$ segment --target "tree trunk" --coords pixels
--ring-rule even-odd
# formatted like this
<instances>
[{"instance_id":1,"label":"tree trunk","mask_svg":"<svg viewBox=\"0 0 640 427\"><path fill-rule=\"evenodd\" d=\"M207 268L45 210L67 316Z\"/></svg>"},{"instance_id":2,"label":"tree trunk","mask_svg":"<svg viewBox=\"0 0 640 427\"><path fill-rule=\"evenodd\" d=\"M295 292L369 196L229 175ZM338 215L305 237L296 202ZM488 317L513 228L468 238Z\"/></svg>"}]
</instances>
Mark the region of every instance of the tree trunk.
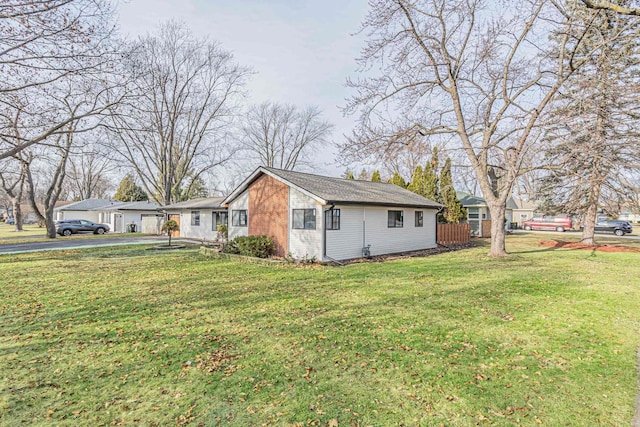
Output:
<instances>
[{"instance_id":1,"label":"tree trunk","mask_svg":"<svg viewBox=\"0 0 640 427\"><path fill-rule=\"evenodd\" d=\"M497 257L506 256L507 254L505 242L505 229L504 225L506 208L506 203L502 204L498 200L493 203L488 203L488 206L491 218L491 245L489 255L493 257Z\"/></svg>"},{"instance_id":2,"label":"tree trunk","mask_svg":"<svg viewBox=\"0 0 640 427\"><path fill-rule=\"evenodd\" d=\"M600 188L601 184L594 182L589 194L589 201L585 215L583 224L582 237L581 241L586 244L595 244L595 226L597 219L598 202L600 197Z\"/></svg>"},{"instance_id":3,"label":"tree trunk","mask_svg":"<svg viewBox=\"0 0 640 427\"><path fill-rule=\"evenodd\" d=\"M21 208L21 198L13 197L12 200L13 215L15 223L14 224L15 231L18 232L23 231L23 216Z\"/></svg>"},{"instance_id":4,"label":"tree trunk","mask_svg":"<svg viewBox=\"0 0 640 427\"><path fill-rule=\"evenodd\" d=\"M47 237L55 239L57 236L56 231L55 222L53 219L53 215L51 215L47 213L45 216L45 222L47 233Z\"/></svg>"}]
</instances>

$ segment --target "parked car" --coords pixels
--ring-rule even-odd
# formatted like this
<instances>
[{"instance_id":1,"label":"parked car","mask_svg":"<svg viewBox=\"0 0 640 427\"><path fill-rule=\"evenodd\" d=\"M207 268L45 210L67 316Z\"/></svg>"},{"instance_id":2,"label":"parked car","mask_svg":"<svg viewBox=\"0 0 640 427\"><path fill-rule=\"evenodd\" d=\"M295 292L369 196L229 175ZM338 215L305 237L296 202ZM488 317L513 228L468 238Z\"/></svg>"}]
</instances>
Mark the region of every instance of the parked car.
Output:
<instances>
[{"instance_id":1,"label":"parked car","mask_svg":"<svg viewBox=\"0 0 640 427\"><path fill-rule=\"evenodd\" d=\"M8 218L5 220L5 224L12 225L16 224L15 223L15 218L11 217L12 218Z\"/></svg>"},{"instance_id":2,"label":"parked car","mask_svg":"<svg viewBox=\"0 0 640 427\"><path fill-rule=\"evenodd\" d=\"M596 223L595 228L595 232L608 233L612 233L618 236L624 236L625 234L632 233L632 228L631 224L627 221L621 220L601 220Z\"/></svg>"},{"instance_id":3,"label":"parked car","mask_svg":"<svg viewBox=\"0 0 640 427\"><path fill-rule=\"evenodd\" d=\"M108 232L111 228L106 224L100 224L92 222L93 221L74 219L76 220L64 220L56 222L56 233L62 236L67 236L82 232L91 232L95 234L103 234Z\"/></svg>"},{"instance_id":4,"label":"parked car","mask_svg":"<svg viewBox=\"0 0 640 427\"><path fill-rule=\"evenodd\" d=\"M543 216L537 216L524 222L523 226L525 230L538 230L557 231L562 232L573 229L573 223L572 218L568 215L547 215Z\"/></svg>"}]
</instances>

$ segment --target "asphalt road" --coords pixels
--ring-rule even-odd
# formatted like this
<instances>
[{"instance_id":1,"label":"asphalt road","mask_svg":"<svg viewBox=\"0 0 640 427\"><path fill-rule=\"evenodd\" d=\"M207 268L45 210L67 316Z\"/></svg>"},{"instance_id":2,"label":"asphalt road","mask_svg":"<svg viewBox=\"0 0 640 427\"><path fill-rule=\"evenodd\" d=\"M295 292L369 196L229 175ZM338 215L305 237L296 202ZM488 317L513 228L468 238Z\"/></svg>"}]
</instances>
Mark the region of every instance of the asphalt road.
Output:
<instances>
[{"instance_id":1,"label":"asphalt road","mask_svg":"<svg viewBox=\"0 0 640 427\"><path fill-rule=\"evenodd\" d=\"M102 239L98 238L93 238L84 240L80 239L67 240L62 237L43 242L39 242L8 244L0 245L0 254L24 253L31 252L76 249L81 248L100 247L113 246L137 244L167 243L167 237L155 236L128 236L126 237L111 237Z\"/></svg>"}]
</instances>

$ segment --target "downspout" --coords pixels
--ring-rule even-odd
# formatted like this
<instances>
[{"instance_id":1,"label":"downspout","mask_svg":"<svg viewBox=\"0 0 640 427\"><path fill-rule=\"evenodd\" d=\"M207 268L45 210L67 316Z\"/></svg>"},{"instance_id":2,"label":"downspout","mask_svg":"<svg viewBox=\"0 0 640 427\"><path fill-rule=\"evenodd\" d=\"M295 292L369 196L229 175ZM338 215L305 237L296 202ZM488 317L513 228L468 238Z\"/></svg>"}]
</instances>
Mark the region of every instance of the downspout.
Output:
<instances>
[{"instance_id":1,"label":"downspout","mask_svg":"<svg viewBox=\"0 0 640 427\"><path fill-rule=\"evenodd\" d=\"M328 210L323 210L323 258L328 256L327 255L327 229L326 212L331 211L335 208L335 204L331 204Z\"/></svg>"}]
</instances>

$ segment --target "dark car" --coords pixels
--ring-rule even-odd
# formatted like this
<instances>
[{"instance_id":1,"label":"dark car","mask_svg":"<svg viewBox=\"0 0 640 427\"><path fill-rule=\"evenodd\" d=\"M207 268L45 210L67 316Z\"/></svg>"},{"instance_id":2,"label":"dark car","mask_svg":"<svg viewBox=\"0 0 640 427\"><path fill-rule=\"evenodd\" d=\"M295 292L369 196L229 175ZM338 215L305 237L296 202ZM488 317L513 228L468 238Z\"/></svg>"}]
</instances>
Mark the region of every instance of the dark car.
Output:
<instances>
[{"instance_id":1,"label":"dark car","mask_svg":"<svg viewBox=\"0 0 640 427\"><path fill-rule=\"evenodd\" d=\"M626 234L632 233L632 228L631 224L627 221L619 220L601 220L596 223L595 228L595 232L608 233L612 233L618 236L623 236Z\"/></svg>"},{"instance_id":2,"label":"dark car","mask_svg":"<svg viewBox=\"0 0 640 427\"><path fill-rule=\"evenodd\" d=\"M70 236L68 235L84 232L91 232L95 234L103 234L111 230L107 224L100 224L92 222L93 221L74 219L76 220L64 220L56 222L56 233L62 236Z\"/></svg>"}]
</instances>

